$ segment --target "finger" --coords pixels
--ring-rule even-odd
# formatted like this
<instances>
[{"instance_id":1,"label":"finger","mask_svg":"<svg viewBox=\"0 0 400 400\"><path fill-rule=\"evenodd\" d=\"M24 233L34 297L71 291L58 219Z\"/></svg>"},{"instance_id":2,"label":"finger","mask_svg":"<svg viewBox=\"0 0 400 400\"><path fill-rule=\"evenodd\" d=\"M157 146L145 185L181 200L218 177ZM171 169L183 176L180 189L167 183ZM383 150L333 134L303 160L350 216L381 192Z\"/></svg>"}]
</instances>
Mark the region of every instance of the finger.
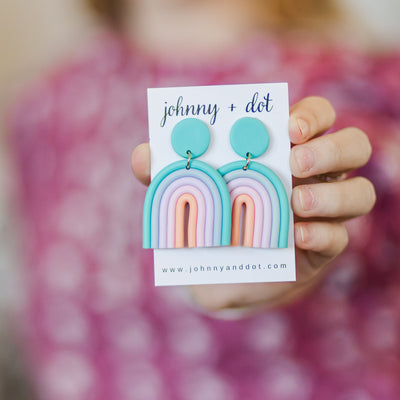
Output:
<instances>
[{"instance_id":1,"label":"finger","mask_svg":"<svg viewBox=\"0 0 400 400\"><path fill-rule=\"evenodd\" d=\"M295 224L295 242L297 247L303 250L314 253L316 253L307 260L311 262L311 267L320 267L325 264L321 258L326 259L326 262L334 258L342 252L346 247L349 240L348 233L343 224L331 222L299 222Z\"/></svg>"},{"instance_id":2,"label":"finger","mask_svg":"<svg viewBox=\"0 0 400 400\"><path fill-rule=\"evenodd\" d=\"M365 178L361 177L356 177L343 181L297 186L293 189L292 198L292 207L295 214L300 217L306 218L317 217L338 218L343 219L350 218L366 214L373 208L376 200L376 196L373 184Z\"/></svg>"},{"instance_id":3,"label":"finger","mask_svg":"<svg viewBox=\"0 0 400 400\"><path fill-rule=\"evenodd\" d=\"M290 165L292 173L295 177L303 178L326 173L348 171L362 166L367 163L371 155L372 147L366 134L357 128L348 128L316 138L315 138L304 144L294 146L291 150L290 161Z\"/></svg>"},{"instance_id":4,"label":"finger","mask_svg":"<svg viewBox=\"0 0 400 400\"><path fill-rule=\"evenodd\" d=\"M328 100L321 97L308 97L300 101L291 107L289 123L289 134L291 142L295 144L301 144L322 133L329 129L334 123L336 116L334 109Z\"/></svg>"},{"instance_id":5,"label":"finger","mask_svg":"<svg viewBox=\"0 0 400 400\"><path fill-rule=\"evenodd\" d=\"M150 149L148 143L142 143L135 148L132 153L131 162L132 169L137 179L145 185L149 185L150 181Z\"/></svg>"}]
</instances>

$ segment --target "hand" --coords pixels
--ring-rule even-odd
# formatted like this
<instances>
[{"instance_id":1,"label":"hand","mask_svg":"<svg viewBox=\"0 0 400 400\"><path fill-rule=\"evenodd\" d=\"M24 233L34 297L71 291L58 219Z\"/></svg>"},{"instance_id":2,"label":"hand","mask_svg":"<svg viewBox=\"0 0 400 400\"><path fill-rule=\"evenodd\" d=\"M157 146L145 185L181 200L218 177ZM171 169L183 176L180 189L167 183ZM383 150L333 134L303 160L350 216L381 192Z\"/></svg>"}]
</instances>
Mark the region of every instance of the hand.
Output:
<instances>
[{"instance_id":1,"label":"hand","mask_svg":"<svg viewBox=\"0 0 400 400\"><path fill-rule=\"evenodd\" d=\"M365 133L356 128L348 128L321 136L335 122L335 111L328 101L319 97L310 97L302 100L293 106L290 113L289 133L292 144L290 163L293 179L292 209L295 215L294 231L295 235L297 274L297 282L279 283L264 283L190 286L190 289L196 301L205 308L212 310L235 308L253 308L283 304L299 296L318 282L326 269L326 265L344 250L348 242L348 234L343 222L349 219L368 213L372 208L376 199L374 188L371 182L362 177L346 179L346 173L364 165L369 160L371 153L371 146ZM143 183L150 184L150 153L148 143L137 146L132 155L132 167L135 175Z\"/></svg>"}]
</instances>

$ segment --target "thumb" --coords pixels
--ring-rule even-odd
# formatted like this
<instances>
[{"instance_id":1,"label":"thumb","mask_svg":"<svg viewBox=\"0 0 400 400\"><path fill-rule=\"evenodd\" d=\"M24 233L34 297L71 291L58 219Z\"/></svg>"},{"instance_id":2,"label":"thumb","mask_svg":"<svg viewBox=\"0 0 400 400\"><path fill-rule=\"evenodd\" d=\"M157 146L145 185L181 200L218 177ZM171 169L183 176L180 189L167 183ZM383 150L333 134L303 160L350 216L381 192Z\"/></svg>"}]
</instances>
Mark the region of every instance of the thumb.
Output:
<instances>
[{"instance_id":1,"label":"thumb","mask_svg":"<svg viewBox=\"0 0 400 400\"><path fill-rule=\"evenodd\" d=\"M137 179L142 183L149 186L150 180L150 152L149 143L142 143L135 148L132 153L131 160L131 164L133 172Z\"/></svg>"}]
</instances>

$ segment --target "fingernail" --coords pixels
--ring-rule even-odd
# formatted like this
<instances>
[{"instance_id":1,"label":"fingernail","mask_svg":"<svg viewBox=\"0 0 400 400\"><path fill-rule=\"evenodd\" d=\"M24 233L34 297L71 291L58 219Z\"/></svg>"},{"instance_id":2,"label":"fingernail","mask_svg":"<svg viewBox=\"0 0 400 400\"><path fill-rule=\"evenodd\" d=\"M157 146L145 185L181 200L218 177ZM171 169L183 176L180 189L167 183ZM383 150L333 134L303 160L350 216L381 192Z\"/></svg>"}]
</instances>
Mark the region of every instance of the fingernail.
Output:
<instances>
[{"instance_id":1,"label":"fingernail","mask_svg":"<svg viewBox=\"0 0 400 400\"><path fill-rule=\"evenodd\" d=\"M316 206L316 199L314 193L309 189L304 187L299 190L299 194L298 194L301 207L304 211L308 211L314 209Z\"/></svg>"},{"instance_id":2,"label":"fingernail","mask_svg":"<svg viewBox=\"0 0 400 400\"><path fill-rule=\"evenodd\" d=\"M296 226L297 235L296 235L299 240L303 243L306 243L310 241L310 237L311 237L309 230L303 225L299 225L301 226Z\"/></svg>"},{"instance_id":3,"label":"fingernail","mask_svg":"<svg viewBox=\"0 0 400 400\"><path fill-rule=\"evenodd\" d=\"M308 147L300 147L299 145L295 151L295 158L299 168L301 172L307 172L311 170L314 165L315 161L314 152Z\"/></svg>"},{"instance_id":4,"label":"fingernail","mask_svg":"<svg viewBox=\"0 0 400 400\"><path fill-rule=\"evenodd\" d=\"M300 130L297 123L297 119L293 117L290 117L289 122L289 133L297 135L300 131Z\"/></svg>"},{"instance_id":5,"label":"fingernail","mask_svg":"<svg viewBox=\"0 0 400 400\"><path fill-rule=\"evenodd\" d=\"M309 128L307 122L303 119L292 116L289 121L289 130L291 138L297 143L305 142L304 141L304 139L306 139L308 135Z\"/></svg>"},{"instance_id":6,"label":"fingernail","mask_svg":"<svg viewBox=\"0 0 400 400\"><path fill-rule=\"evenodd\" d=\"M308 125L306 121L300 118L297 118L297 122L298 128L300 132L302 137L307 137L308 133Z\"/></svg>"}]
</instances>

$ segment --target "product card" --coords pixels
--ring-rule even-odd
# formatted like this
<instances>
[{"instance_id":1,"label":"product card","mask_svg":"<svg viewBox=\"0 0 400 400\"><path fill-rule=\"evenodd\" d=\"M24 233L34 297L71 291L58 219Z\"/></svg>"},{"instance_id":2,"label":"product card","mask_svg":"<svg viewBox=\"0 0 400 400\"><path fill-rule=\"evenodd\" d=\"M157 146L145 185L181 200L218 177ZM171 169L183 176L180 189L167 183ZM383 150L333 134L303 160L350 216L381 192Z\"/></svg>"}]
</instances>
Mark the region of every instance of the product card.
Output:
<instances>
[{"instance_id":1,"label":"product card","mask_svg":"<svg viewBox=\"0 0 400 400\"><path fill-rule=\"evenodd\" d=\"M155 285L159 286L174 285L295 281L295 259L293 229L293 216L290 204L292 182L289 164L290 142L288 132L289 109L288 102L288 88L286 83L256 84L148 89L149 126L152 181L147 191L143 213L143 248L154 248Z\"/></svg>"}]
</instances>

